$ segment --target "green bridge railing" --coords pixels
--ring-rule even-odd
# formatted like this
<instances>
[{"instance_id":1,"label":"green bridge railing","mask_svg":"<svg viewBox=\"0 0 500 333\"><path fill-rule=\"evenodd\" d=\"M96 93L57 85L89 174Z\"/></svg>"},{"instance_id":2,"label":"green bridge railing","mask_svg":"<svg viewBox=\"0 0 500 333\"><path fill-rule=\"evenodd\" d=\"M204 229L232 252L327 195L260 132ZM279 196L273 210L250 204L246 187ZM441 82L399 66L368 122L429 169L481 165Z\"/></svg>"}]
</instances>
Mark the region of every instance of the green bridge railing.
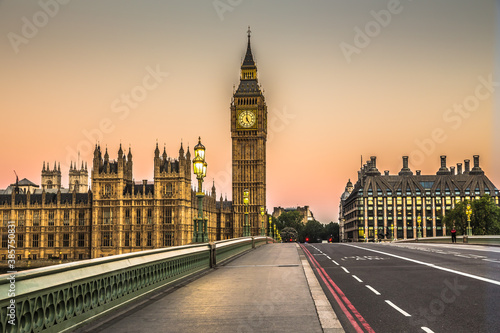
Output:
<instances>
[{"instance_id":1,"label":"green bridge railing","mask_svg":"<svg viewBox=\"0 0 500 333\"><path fill-rule=\"evenodd\" d=\"M29 270L16 273L0 275L0 332L17 332L21 333L38 332L68 332L135 300L142 296L177 280L210 268L246 251L261 245L273 242L272 238L263 237L247 237L209 243L197 244L136 252Z\"/></svg>"},{"instance_id":2,"label":"green bridge railing","mask_svg":"<svg viewBox=\"0 0 500 333\"><path fill-rule=\"evenodd\" d=\"M461 235L457 235L457 243L467 243L473 245L493 245L500 246L500 235L481 235L471 236ZM416 239L399 240L396 242L408 242L431 243L452 243L451 236L439 236L437 237L428 237Z\"/></svg>"}]
</instances>

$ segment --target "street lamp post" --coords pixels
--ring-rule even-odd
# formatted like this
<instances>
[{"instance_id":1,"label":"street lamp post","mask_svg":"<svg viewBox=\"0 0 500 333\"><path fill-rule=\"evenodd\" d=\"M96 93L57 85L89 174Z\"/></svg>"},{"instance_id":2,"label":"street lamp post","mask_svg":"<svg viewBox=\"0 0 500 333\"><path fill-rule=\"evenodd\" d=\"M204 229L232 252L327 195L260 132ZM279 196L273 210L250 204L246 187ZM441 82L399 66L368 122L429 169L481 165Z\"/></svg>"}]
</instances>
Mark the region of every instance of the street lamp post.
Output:
<instances>
[{"instance_id":1,"label":"street lamp post","mask_svg":"<svg viewBox=\"0 0 500 333\"><path fill-rule=\"evenodd\" d=\"M265 236L264 217L265 219L265 210L263 206L261 206L261 214L262 218L261 225L261 236Z\"/></svg>"},{"instance_id":2,"label":"street lamp post","mask_svg":"<svg viewBox=\"0 0 500 333\"><path fill-rule=\"evenodd\" d=\"M417 218L418 226L417 240L418 238L422 238L421 227L421 218L420 213Z\"/></svg>"},{"instance_id":3,"label":"street lamp post","mask_svg":"<svg viewBox=\"0 0 500 333\"><path fill-rule=\"evenodd\" d=\"M399 224L400 218L403 225L404 226L405 224L402 219L402 209L400 205L398 208L397 206L398 216L398 220L396 222L396 232L397 233L398 228L397 230L397 228ZM397 239L397 234L396 234L394 235L394 239L398 240Z\"/></svg>"},{"instance_id":4,"label":"street lamp post","mask_svg":"<svg viewBox=\"0 0 500 333\"><path fill-rule=\"evenodd\" d=\"M268 236L273 237L272 234L272 217L270 214L268 217Z\"/></svg>"},{"instance_id":5,"label":"street lamp post","mask_svg":"<svg viewBox=\"0 0 500 333\"><path fill-rule=\"evenodd\" d=\"M468 222L467 230L467 234L468 236L472 236L472 229L470 225L470 220L472 212L472 209L470 203L468 203L466 207L467 222Z\"/></svg>"},{"instance_id":6,"label":"street lamp post","mask_svg":"<svg viewBox=\"0 0 500 333\"><path fill-rule=\"evenodd\" d=\"M244 219L244 229L243 236L246 237L250 236L250 234L249 217L248 207L249 203L249 190L247 189L245 189L243 195L243 202L245 206Z\"/></svg>"},{"instance_id":7,"label":"street lamp post","mask_svg":"<svg viewBox=\"0 0 500 333\"><path fill-rule=\"evenodd\" d=\"M198 182L198 190L196 196L198 199L198 217L194 221L193 242L208 242L207 221L203 216L203 207L202 203L204 195L202 191L202 187L203 179L205 178L207 169L207 164L205 160L205 147L201 143L201 138L199 138L199 142L194 148L195 158L194 156L193 163L194 173L196 174Z\"/></svg>"}]
</instances>

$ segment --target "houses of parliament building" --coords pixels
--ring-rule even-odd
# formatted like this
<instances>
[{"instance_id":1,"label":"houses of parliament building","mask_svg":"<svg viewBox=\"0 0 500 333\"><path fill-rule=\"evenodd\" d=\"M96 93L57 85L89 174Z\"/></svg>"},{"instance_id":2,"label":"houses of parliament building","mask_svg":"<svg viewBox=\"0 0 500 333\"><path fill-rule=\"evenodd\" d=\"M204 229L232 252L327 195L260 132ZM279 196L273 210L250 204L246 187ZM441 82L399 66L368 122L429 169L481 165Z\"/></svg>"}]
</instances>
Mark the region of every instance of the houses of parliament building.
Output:
<instances>
[{"instance_id":1,"label":"houses of parliament building","mask_svg":"<svg viewBox=\"0 0 500 333\"><path fill-rule=\"evenodd\" d=\"M133 156L130 148L125 152L120 145L116 151L115 159L110 159L109 153L96 144L90 169L86 163L71 163L68 188L61 187L61 167L56 164L52 167L44 162L41 173L41 187L26 179L18 180L0 192L0 233L2 238L0 256L4 261L8 254L8 224L15 224L16 260L57 258L71 260L86 259L150 249L189 244L193 239L193 220L197 215L197 200L192 181L192 162L189 146L185 152L181 142L178 156L167 156L165 148L161 153L157 143L153 155L154 180L137 183L133 181ZM244 210L248 209L251 235L259 235L261 231L261 207L266 208L266 166L267 106L257 78L257 69L251 51L249 29L247 49L241 68L240 83L232 98L230 108L232 148L232 200L216 198L215 183L203 199L203 213L207 221L209 242L243 236ZM249 191L249 204L245 207L243 199L243 190Z\"/></svg>"}]
</instances>

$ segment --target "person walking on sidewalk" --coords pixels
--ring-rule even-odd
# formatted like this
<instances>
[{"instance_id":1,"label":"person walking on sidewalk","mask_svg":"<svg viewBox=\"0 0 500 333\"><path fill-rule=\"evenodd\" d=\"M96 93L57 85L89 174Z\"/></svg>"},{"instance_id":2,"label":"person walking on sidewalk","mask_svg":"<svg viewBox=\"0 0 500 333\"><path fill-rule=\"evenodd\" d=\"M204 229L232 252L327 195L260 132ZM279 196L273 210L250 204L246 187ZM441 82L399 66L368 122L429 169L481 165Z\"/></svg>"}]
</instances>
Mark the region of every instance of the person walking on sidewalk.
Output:
<instances>
[{"instance_id":1,"label":"person walking on sidewalk","mask_svg":"<svg viewBox=\"0 0 500 333\"><path fill-rule=\"evenodd\" d=\"M452 243L456 243L456 230L454 226L453 226L451 231Z\"/></svg>"}]
</instances>

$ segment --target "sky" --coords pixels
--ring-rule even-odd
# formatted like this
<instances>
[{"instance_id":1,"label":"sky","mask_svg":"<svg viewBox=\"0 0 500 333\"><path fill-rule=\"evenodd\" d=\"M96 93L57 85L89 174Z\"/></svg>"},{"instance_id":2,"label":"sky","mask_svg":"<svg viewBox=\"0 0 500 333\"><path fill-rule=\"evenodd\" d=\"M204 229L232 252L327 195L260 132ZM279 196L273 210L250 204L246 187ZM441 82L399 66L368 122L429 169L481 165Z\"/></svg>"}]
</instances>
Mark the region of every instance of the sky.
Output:
<instances>
[{"instance_id":1,"label":"sky","mask_svg":"<svg viewBox=\"0 0 500 333\"><path fill-rule=\"evenodd\" d=\"M338 221L339 198L349 178L355 183L361 162L377 155L378 170L395 174L402 168L402 155L410 156L410 169L433 175L440 167L439 155L446 155L449 167L479 154L481 166L493 183L500 184L500 149L495 145L500 139L499 48L499 1L434 0L310 1L284 0L132 1L128 0L88 1L48 0L30 1L0 0L0 113L0 189L15 181L14 169L19 176L39 184L43 161L61 163L63 186L67 187L70 161L85 161L91 167L93 147L97 141L109 151L110 159L116 159L119 145L132 149L135 181L153 180L153 159L156 142L172 157L177 157L181 142L192 149L200 135L205 146L208 165L206 187L214 180L218 193L231 198L231 162L230 103L234 85L239 84L239 71L246 48L248 25L252 32L252 49L269 111L267 154L267 209L308 205L319 222Z\"/></svg>"}]
</instances>

